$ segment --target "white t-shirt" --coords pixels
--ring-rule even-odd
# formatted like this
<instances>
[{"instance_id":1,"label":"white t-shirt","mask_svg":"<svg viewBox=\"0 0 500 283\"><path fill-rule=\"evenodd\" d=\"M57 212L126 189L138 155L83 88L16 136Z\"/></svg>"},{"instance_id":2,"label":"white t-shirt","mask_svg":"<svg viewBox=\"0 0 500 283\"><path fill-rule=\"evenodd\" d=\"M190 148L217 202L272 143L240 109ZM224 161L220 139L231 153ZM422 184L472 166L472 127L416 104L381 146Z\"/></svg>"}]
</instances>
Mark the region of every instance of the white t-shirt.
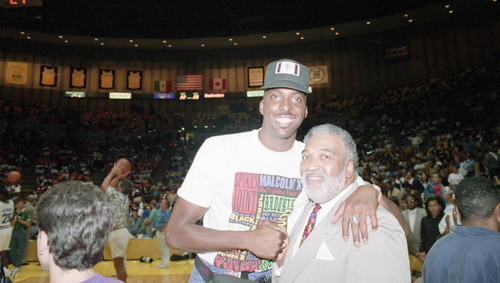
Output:
<instances>
[{"instance_id":1,"label":"white t-shirt","mask_svg":"<svg viewBox=\"0 0 500 283\"><path fill-rule=\"evenodd\" d=\"M0 201L0 225L0 229L8 228L11 227L11 218L14 211L14 204L12 200L10 200L6 203Z\"/></svg>"},{"instance_id":2,"label":"white t-shirt","mask_svg":"<svg viewBox=\"0 0 500 283\"><path fill-rule=\"evenodd\" d=\"M184 182L178 192L179 196L190 202L209 209L204 217L204 227L220 230L243 231L254 230L260 222L267 220L277 223L281 226L286 226L288 216L293 209L296 199L302 190L300 179L300 168L301 152L304 147L303 143L296 141L291 149L286 152L275 152L263 146L258 137L258 129L248 132L212 137L206 140L199 150L185 178ZM262 260L249 252L233 250L228 252L220 252L198 253L200 257L218 267L235 271L265 271L271 269L272 261Z\"/></svg>"}]
</instances>

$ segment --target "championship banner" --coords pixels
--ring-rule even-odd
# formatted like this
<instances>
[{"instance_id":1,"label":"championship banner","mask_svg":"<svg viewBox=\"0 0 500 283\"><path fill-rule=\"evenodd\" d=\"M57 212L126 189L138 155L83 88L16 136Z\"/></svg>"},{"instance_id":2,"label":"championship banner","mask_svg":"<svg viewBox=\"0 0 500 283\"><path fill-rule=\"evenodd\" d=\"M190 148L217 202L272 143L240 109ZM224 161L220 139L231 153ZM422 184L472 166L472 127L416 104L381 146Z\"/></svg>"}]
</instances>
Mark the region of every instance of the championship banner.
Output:
<instances>
[{"instance_id":1,"label":"championship banner","mask_svg":"<svg viewBox=\"0 0 500 283\"><path fill-rule=\"evenodd\" d=\"M43 86L52 86L50 87L56 86L57 82L57 67L51 66L46 66L42 65L41 67L40 76L40 85Z\"/></svg>"},{"instance_id":2,"label":"championship banner","mask_svg":"<svg viewBox=\"0 0 500 283\"><path fill-rule=\"evenodd\" d=\"M264 85L264 67L249 67L248 70L248 87L260 87Z\"/></svg>"},{"instance_id":3,"label":"championship banner","mask_svg":"<svg viewBox=\"0 0 500 283\"><path fill-rule=\"evenodd\" d=\"M28 63L18 62L12 62L8 61L7 64L6 78L5 79L6 84L26 85L27 83L28 65Z\"/></svg>"},{"instance_id":4,"label":"championship banner","mask_svg":"<svg viewBox=\"0 0 500 283\"><path fill-rule=\"evenodd\" d=\"M85 88L86 86L86 74L87 70L84 68L71 68L70 81L70 87L73 88Z\"/></svg>"},{"instance_id":5,"label":"championship banner","mask_svg":"<svg viewBox=\"0 0 500 283\"><path fill-rule=\"evenodd\" d=\"M113 70L101 69L99 72L99 88L102 89L113 89L114 87L115 71Z\"/></svg>"},{"instance_id":6,"label":"championship banner","mask_svg":"<svg viewBox=\"0 0 500 283\"><path fill-rule=\"evenodd\" d=\"M402 43L400 44L396 44L386 48L385 51L385 60L388 61L399 61L406 60L410 59L409 45L406 43Z\"/></svg>"},{"instance_id":7,"label":"championship banner","mask_svg":"<svg viewBox=\"0 0 500 283\"><path fill-rule=\"evenodd\" d=\"M201 74L187 74L189 75L184 75L178 76L177 81L177 91L201 90L203 90L203 75Z\"/></svg>"},{"instance_id":8,"label":"championship banner","mask_svg":"<svg viewBox=\"0 0 500 283\"><path fill-rule=\"evenodd\" d=\"M224 91L227 90L227 83L225 78L211 78L209 81L209 89L212 90L220 90Z\"/></svg>"},{"instance_id":9,"label":"championship banner","mask_svg":"<svg viewBox=\"0 0 500 283\"><path fill-rule=\"evenodd\" d=\"M127 89L130 90L140 90L142 87L142 71L128 70L127 71Z\"/></svg>"},{"instance_id":10,"label":"championship banner","mask_svg":"<svg viewBox=\"0 0 500 283\"><path fill-rule=\"evenodd\" d=\"M310 76L309 81L310 85L328 83L328 68L327 64L322 66L314 66L309 68L310 72Z\"/></svg>"}]
</instances>

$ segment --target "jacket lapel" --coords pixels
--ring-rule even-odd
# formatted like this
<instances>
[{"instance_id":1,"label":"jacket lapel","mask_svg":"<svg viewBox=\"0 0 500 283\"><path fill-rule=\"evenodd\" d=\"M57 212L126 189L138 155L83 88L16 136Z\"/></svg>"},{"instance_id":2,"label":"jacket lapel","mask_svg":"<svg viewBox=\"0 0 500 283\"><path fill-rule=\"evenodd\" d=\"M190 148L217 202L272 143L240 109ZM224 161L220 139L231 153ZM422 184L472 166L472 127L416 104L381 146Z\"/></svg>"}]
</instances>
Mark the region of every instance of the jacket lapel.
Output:
<instances>
[{"instance_id":1,"label":"jacket lapel","mask_svg":"<svg viewBox=\"0 0 500 283\"><path fill-rule=\"evenodd\" d=\"M312 201L306 205L301 216L290 234L290 247L286 255L285 264L281 273L281 282L293 282L301 274L311 261L315 258L318 253L318 250L322 242L330 243L329 239L334 235L340 235L337 241L343 241L339 229L342 229L341 220L334 225L330 223L331 220L342 202L352 194L358 186L354 185L336 204L328 213L328 215L321 221L317 223L313 231L302 244L299 249L292 258L293 250L296 241L301 239L297 239L302 236L303 230L303 224L309 216L313 205Z\"/></svg>"}]
</instances>

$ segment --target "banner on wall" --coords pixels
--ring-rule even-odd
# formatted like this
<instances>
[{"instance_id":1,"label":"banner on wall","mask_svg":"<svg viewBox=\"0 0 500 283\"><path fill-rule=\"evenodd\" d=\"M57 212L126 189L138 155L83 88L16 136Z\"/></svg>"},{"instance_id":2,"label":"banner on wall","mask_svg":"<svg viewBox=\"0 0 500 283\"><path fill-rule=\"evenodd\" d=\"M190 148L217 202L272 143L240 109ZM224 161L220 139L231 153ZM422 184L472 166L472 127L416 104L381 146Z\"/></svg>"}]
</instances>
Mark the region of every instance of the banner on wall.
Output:
<instances>
[{"instance_id":1,"label":"banner on wall","mask_svg":"<svg viewBox=\"0 0 500 283\"><path fill-rule=\"evenodd\" d=\"M86 76L87 70L84 68L71 68L70 83L70 87L73 88L85 88L86 86Z\"/></svg>"},{"instance_id":2,"label":"banner on wall","mask_svg":"<svg viewBox=\"0 0 500 283\"><path fill-rule=\"evenodd\" d=\"M177 77L177 91L182 91L199 90L203 90L203 75L201 74L189 74L187 75L181 75Z\"/></svg>"},{"instance_id":3,"label":"banner on wall","mask_svg":"<svg viewBox=\"0 0 500 283\"><path fill-rule=\"evenodd\" d=\"M311 85L315 84L319 84L328 83L328 69L327 65L324 65L320 66L314 66L309 68L310 72L310 75L309 82Z\"/></svg>"},{"instance_id":4,"label":"banner on wall","mask_svg":"<svg viewBox=\"0 0 500 283\"><path fill-rule=\"evenodd\" d=\"M170 93L172 90L172 82L170 81L154 81L153 87L154 91L154 92L163 93Z\"/></svg>"},{"instance_id":5,"label":"banner on wall","mask_svg":"<svg viewBox=\"0 0 500 283\"><path fill-rule=\"evenodd\" d=\"M260 87L264 85L264 67L248 67L248 75L247 73L248 79L248 87Z\"/></svg>"},{"instance_id":6,"label":"banner on wall","mask_svg":"<svg viewBox=\"0 0 500 283\"><path fill-rule=\"evenodd\" d=\"M40 85L43 86L49 86L53 87L56 86L57 82L57 67L53 66L47 66L43 65L41 66L40 77Z\"/></svg>"},{"instance_id":7,"label":"banner on wall","mask_svg":"<svg viewBox=\"0 0 500 283\"><path fill-rule=\"evenodd\" d=\"M29 63L8 61L7 64L7 68L5 82L8 84L25 85L27 84L28 64Z\"/></svg>"},{"instance_id":8,"label":"banner on wall","mask_svg":"<svg viewBox=\"0 0 500 283\"><path fill-rule=\"evenodd\" d=\"M385 60L388 61L399 61L406 60L410 59L410 54L409 47L408 43L401 43L397 44L394 44L390 46L385 49Z\"/></svg>"},{"instance_id":9,"label":"banner on wall","mask_svg":"<svg viewBox=\"0 0 500 283\"><path fill-rule=\"evenodd\" d=\"M127 89L130 90L140 90L142 87L142 71L131 70L127 70Z\"/></svg>"},{"instance_id":10,"label":"banner on wall","mask_svg":"<svg viewBox=\"0 0 500 283\"><path fill-rule=\"evenodd\" d=\"M99 88L102 89L112 89L114 88L115 72L114 70L102 69L99 72Z\"/></svg>"},{"instance_id":11,"label":"banner on wall","mask_svg":"<svg viewBox=\"0 0 500 283\"><path fill-rule=\"evenodd\" d=\"M211 78L209 81L209 89L212 90L219 90L226 91L227 89L227 82L225 78Z\"/></svg>"}]
</instances>

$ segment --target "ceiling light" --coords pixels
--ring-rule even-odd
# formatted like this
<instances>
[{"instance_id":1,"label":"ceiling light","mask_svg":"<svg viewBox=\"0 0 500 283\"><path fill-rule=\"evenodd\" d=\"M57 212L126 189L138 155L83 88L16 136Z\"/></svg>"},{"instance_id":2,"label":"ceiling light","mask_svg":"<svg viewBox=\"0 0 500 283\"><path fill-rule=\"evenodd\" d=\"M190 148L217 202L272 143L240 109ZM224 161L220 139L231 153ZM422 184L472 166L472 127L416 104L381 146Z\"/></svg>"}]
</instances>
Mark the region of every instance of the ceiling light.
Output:
<instances>
[{"instance_id":1,"label":"ceiling light","mask_svg":"<svg viewBox=\"0 0 500 283\"><path fill-rule=\"evenodd\" d=\"M262 38L265 39L268 37L265 35L263 35Z\"/></svg>"},{"instance_id":2,"label":"ceiling light","mask_svg":"<svg viewBox=\"0 0 500 283\"><path fill-rule=\"evenodd\" d=\"M99 41L99 39L98 38L94 38L94 41Z\"/></svg>"},{"instance_id":3,"label":"ceiling light","mask_svg":"<svg viewBox=\"0 0 500 283\"><path fill-rule=\"evenodd\" d=\"M68 43L69 42L66 38L66 40L64 40L64 43Z\"/></svg>"},{"instance_id":4,"label":"ceiling light","mask_svg":"<svg viewBox=\"0 0 500 283\"><path fill-rule=\"evenodd\" d=\"M167 46L170 48L173 46L170 44Z\"/></svg>"},{"instance_id":5,"label":"ceiling light","mask_svg":"<svg viewBox=\"0 0 500 283\"><path fill-rule=\"evenodd\" d=\"M404 16L406 19L409 15L408 14L404 14Z\"/></svg>"},{"instance_id":6,"label":"ceiling light","mask_svg":"<svg viewBox=\"0 0 500 283\"><path fill-rule=\"evenodd\" d=\"M335 30L335 27L331 27L330 30L333 31Z\"/></svg>"},{"instance_id":7,"label":"ceiling light","mask_svg":"<svg viewBox=\"0 0 500 283\"><path fill-rule=\"evenodd\" d=\"M20 32L21 35L25 35L25 32L23 31Z\"/></svg>"},{"instance_id":8,"label":"ceiling light","mask_svg":"<svg viewBox=\"0 0 500 283\"><path fill-rule=\"evenodd\" d=\"M234 42L233 45L236 46L239 44L236 42Z\"/></svg>"},{"instance_id":9,"label":"ceiling light","mask_svg":"<svg viewBox=\"0 0 500 283\"><path fill-rule=\"evenodd\" d=\"M233 41L233 39L231 38L227 39L230 41Z\"/></svg>"},{"instance_id":10,"label":"ceiling light","mask_svg":"<svg viewBox=\"0 0 500 283\"><path fill-rule=\"evenodd\" d=\"M131 43L135 42L133 40L129 40L130 44Z\"/></svg>"},{"instance_id":11,"label":"ceiling light","mask_svg":"<svg viewBox=\"0 0 500 283\"><path fill-rule=\"evenodd\" d=\"M163 40L162 43L165 44L167 43L167 40Z\"/></svg>"},{"instance_id":12,"label":"ceiling light","mask_svg":"<svg viewBox=\"0 0 500 283\"><path fill-rule=\"evenodd\" d=\"M446 9L450 8L450 5L448 4L444 6Z\"/></svg>"},{"instance_id":13,"label":"ceiling light","mask_svg":"<svg viewBox=\"0 0 500 283\"><path fill-rule=\"evenodd\" d=\"M134 47L138 47L139 45L138 44L134 44Z\"/></svg>"},{"instance_id":14,"label":"ceiling light","mask_svg":"<svg viewBox=\"0 0 500 283\"><path fill-rule=\"evenodd\" d=\"M299 38L302 40L305 38L303 36Z\"/></svg>"},{"instance_id":15,"label":"ceiling light","mask_svg":"<svg viewBox=\"0 0 500 283\"><path fill-rule=\"evenodd\" d=\"M205 47L205 44L201 44L201 47Z\"/></svg>"},{"instance_id":16,"label":"ceiling light","mask_svg":"<svg viewBox=\"0 0 500 283\"><path fill-rule=\"evenodd\" d=\"M296 32L296 35L300 35L300 32Z\"/></svg>"},{"instance_id":17,"label":"ceiling light","mask_svg":"<svg viewBox=\"0 0 500 283\"><path fill-rule=\"evenodd\" d=\"M408 21L409 23L413 22L413 19L409 19Z\"/></svg>"},{"instance_id":18,"label":"ceiling light","mask_svg":"<svg viewBox=\"0 0 500 283\"><path fill-rule=\"evenodd\" d=\"M372 23L369 21L367 21L366 24L369 25Z\"/></svg>"},{"instance_id":19,"label":"ceiling light","mask_svg":"<svg viewBox=\"0 0 500 283\"><path fill-rule=\"evenodd\" d=\"M102 46L105 44L102 42L99 44Z\"/></svg>"},{"instance_id":20,"label":"ceiling light","mask_svg":"<svg viewBox=\"0 0 500 283\"><path fill-rule=\"evenodd\" d=\"M27 36L26 39L30 40L31 38L31 36Z\"/></svg>"},{"instance_id":21,"label":"ceiling light","mask_svg":"<svg viewBox=\"0 0 500 283\"><path fill-rule=\"evenodd\" d=\"M335 35L339 35L340 33L339 32L335 32Z\"/></svg>"},{"instance_id":22,"label":"ceiling light","mask_svg":"<svg viewBox=\"0 0 500 283\"><path fill-rule=\"evenodd\" d=\"M59 39L63 39L63 35L59 35L58 37Z\"/></svg>"},{"instance_id":23,"label":"ceiling light","mask_svg":"<svg viewBox=\"0 0 500 283\"><path fill-rule=\"evenodd\" d=\"M449 11L447 12L451 14L455 11L451 10Z\"/></svg>"}]
</instances>

